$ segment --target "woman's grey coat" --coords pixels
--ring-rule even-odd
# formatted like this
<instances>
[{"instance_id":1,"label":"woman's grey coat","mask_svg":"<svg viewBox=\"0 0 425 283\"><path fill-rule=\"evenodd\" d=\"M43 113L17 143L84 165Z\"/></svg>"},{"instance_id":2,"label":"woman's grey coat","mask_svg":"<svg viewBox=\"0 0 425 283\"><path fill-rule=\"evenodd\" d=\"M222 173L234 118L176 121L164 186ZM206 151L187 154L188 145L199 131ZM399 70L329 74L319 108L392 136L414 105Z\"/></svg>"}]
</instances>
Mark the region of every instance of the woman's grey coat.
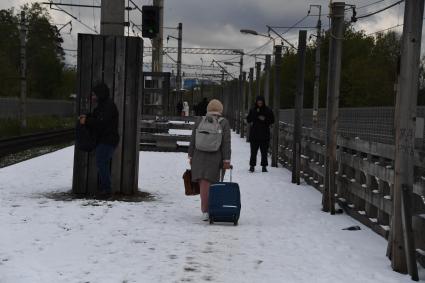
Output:
<instances>
[{"instance_id":1,"label":"woman's grey coat","mask_svg":"<svg viewBox=\"0 0 425 283\"><path fill-rule=\"evenodd\" d=\"M221 145L219 150L215 152L210 152L200 151L195 148L196 136L196 130L198 126L202 119L198 119L193 129L188 153L190 158L192 158L192 163L191 167L192 173L192 181L198 181L201 179L205 179L212 183L219 182L220 178L220 171L222 167L224 159L230 161L231 155L231 138L229 122L224 118L220 123L223 130L223 137Z\"/></svg>"}]
</instances>

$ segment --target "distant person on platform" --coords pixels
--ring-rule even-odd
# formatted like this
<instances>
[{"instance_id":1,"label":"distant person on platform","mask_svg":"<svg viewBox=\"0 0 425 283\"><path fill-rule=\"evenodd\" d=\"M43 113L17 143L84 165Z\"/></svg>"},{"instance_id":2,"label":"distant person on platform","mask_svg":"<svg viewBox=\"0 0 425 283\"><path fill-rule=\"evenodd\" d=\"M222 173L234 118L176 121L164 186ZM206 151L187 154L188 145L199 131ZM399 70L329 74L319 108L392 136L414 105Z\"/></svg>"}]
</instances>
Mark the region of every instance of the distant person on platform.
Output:
<instances>
[{"instance_id":1,"label":"distant person on platform","mask_svg":"<svg viewBox=\"0 0 425 283\"><path fill-rule=\"evenodd\" d=\"M207 113L207 107L209 102L207 98L205 96L202 101L198 104L198 109L199 115L197 116L205 116Z\"/></svg>"},{"instance_id":2,"label":"distant person on platform","mask_svg":"<svg viewBox=\"0 0 425 283\"><path fill-rule=\"evenodd\" d=\"M250 163L250 167L249 171L254 173L257 160L258 148L261 152L261 160L262 172L267 172L268 160L268 151L270 139L270 127L274 122L274 115L271 109L265 105L265 100L263 96L259 96L256 98L256 102L254 106L250 111L247 117L247 121L250 125L250 131L249 138L251 150Z\"/></svg>"},{"instance_id":3,"label":"distant person on platform","mask_svg":"<svg viewBox=\"0 0 425 283\"><path fill-rule=\"evenodd\" d=\"M183 106L183 104L181 100L177 103L176 108L177 112L177 116L182 116Z\"/></svg>"},{"instance_id":4,"label":"distant person on platform","mask_svg":"<svg viewBox=\"0 0 425 283\"><path fill-rule=\"evenodd\" d=\"M187 117L189 116L190 112L189 105L187 101L184 101L183 103L183 107L182 116Z\"/></svg>"},{"instance_id":5,"label":"distant person on platform","mask_svg":"<svg viewBox=\"0 0 425 283\"><path fill-rule=\"evenodd\" d=\"M188 117L190 114L190 109L189 105L187 101L184 101L183 103L183 107L182 116L184 117ZM185 123L189 123L189 121L185 121Z\"/></svg>"},{"instance_id":6,"label":"distant person on platform","mask_svg":"<svg viewBox=\"0 0 425 283\"><path fill-rule=\"evenodd\" d=\"M100 83L92 89L92 101L98 104L97 105L91 114L80 116L80 124L85 125L93 132L96 138L96 147L95 152L96 160L96 164L100 178L100 195L106 197L110 196L112 192L111 183L110 163L113 153L119 142L118 123L119 114L116 106L109 96L109 89L104 83Z\"/></svg>"}]
</instances>

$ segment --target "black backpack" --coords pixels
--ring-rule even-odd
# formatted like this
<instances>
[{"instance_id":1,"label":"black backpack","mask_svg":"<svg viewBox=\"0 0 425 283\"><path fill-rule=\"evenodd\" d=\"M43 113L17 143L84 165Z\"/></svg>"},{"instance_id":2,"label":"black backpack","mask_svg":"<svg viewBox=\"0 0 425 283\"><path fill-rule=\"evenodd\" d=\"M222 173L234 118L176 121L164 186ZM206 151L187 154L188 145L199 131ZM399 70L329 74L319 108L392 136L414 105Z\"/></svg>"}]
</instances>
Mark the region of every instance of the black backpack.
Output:
<instances>
[{"instance_id":1,"label":"black backpack","mask_svg":"<svg viewBox=\"0 0 425 283\"><path fill-rule=\"evenodd\" d=\"M96 139L94 133L85 125L81 125L78 120L76 127L76 145L77 149L78 149L85 152L89 152L93 151L96 147Z\"/></svg>"}]
</instances>

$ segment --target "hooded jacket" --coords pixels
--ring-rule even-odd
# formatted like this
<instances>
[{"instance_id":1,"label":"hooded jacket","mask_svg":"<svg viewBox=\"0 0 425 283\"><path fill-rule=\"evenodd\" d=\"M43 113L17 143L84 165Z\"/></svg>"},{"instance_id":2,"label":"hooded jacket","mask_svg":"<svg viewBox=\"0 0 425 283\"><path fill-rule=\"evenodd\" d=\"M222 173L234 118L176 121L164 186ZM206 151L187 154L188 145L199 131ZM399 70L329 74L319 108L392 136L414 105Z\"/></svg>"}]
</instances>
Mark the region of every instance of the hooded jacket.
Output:
<instances>
[{"instance_id":1,"label":"hooded jacket","mask_svg":"<svg viewBox=\"0 0 425 283\"><path fill-rule=\"evenodd\" d=\"M94 109L92 114L88 115L86 122L87 126L94 132L96 139L96 144L105 144L115 146L117 146L119 142L118 126L118 122L119 114L116 106L109 96L109 89L105 84L101 83L101 84L94 86L93 91L97 98L97 107Z\"/></svg>"},{"instance_id":2,"label":"hooded jacket","mask_svg":"<svg viewBox=\"0 0 425 283\"><path fill-rule=\"evenodd\" d=\"M271 109L266 106L264 96L257 96L255 106L251 109L247 117L247 122L251 125L249 138L250 142L265 142L270 140L270 125L275 122L274 115ZM263 101L262 107L259 107L257 104L258 101Z\"/></svg>"}]
</instances>

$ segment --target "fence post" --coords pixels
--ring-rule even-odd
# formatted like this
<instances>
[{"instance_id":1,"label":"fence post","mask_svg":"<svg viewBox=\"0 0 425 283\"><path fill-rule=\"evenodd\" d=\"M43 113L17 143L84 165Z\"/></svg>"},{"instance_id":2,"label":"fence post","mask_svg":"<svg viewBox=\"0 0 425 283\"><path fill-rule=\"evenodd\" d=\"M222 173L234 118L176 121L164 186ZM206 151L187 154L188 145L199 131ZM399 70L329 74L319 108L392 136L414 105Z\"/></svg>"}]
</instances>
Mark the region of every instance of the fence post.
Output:
<instances>
[{"instance_id":1,"label":"fence post","mask_svg":"<svg viewBox=\"0 0 425 283\"><path fill-rule=\"evenodd\" d=\"M338 112L341 68L342 44L342 40L344 29L344 20L345 2L335 2L331 4L330 13L331 20L329 56L328 79L327 111L326 122L327 131L326 138L325 178L325 182L322 199L323 211L328 212L335 213L335 183L337 135Z\"/></svg>"},{"instance_id":2,"label":"fence post","mask_svg":"<svg viewBox=\"0 0 425 283\"><path fill-rule=\"evenodd\" d=\"M294 122L293 143L293 152L292 169L292 183L300 184L301 148L302 124L303 103L304 87L305 60L307 30L300 30L299 33L298 56L297 77L297 88L295 100Z\"/></svg>"},{"instance_id":3,"label":"fence post","mask_svg":"<svg viewBox=\"0 0 425 283\"><path fill-rule=\"evenodd\" d=\"M405 6L403 34L401 48L400 70L399 77L399 86L396 97L395 124L395 166L393 198L393 207L391 231L391 240L392 250L391 254L392 268L396 271L402 273L409 272L413 280L418 280L414 243L411 231L412 221L411 217L408 212L402 208L410 209L410 205L404 206L402 204L404 196L408 196L413 191L414 175L415 123L416 118L417 96L419 85L419 74L422 28L423 15L424 11L424 0L406 0ZM403 190L407 191L407 194L403 194ZM411 201L407 198L406 203Z\"/></svg>"},{"instance_id":4,"label":"fence post","mask_svg":"<svg viewBox=\"0 0 425 283\"><path fill-rule=\"evenodd\" d=\"M278 167L278 161L279 139L279 121L280 97L281 79L280 81L281 69L281 62L282 46L278 45L275 48L275 66L274 89L274 97L273 110L275 118L275 122L273 126L272 154L272 167Z\"/></svg>"}]
</instances>

